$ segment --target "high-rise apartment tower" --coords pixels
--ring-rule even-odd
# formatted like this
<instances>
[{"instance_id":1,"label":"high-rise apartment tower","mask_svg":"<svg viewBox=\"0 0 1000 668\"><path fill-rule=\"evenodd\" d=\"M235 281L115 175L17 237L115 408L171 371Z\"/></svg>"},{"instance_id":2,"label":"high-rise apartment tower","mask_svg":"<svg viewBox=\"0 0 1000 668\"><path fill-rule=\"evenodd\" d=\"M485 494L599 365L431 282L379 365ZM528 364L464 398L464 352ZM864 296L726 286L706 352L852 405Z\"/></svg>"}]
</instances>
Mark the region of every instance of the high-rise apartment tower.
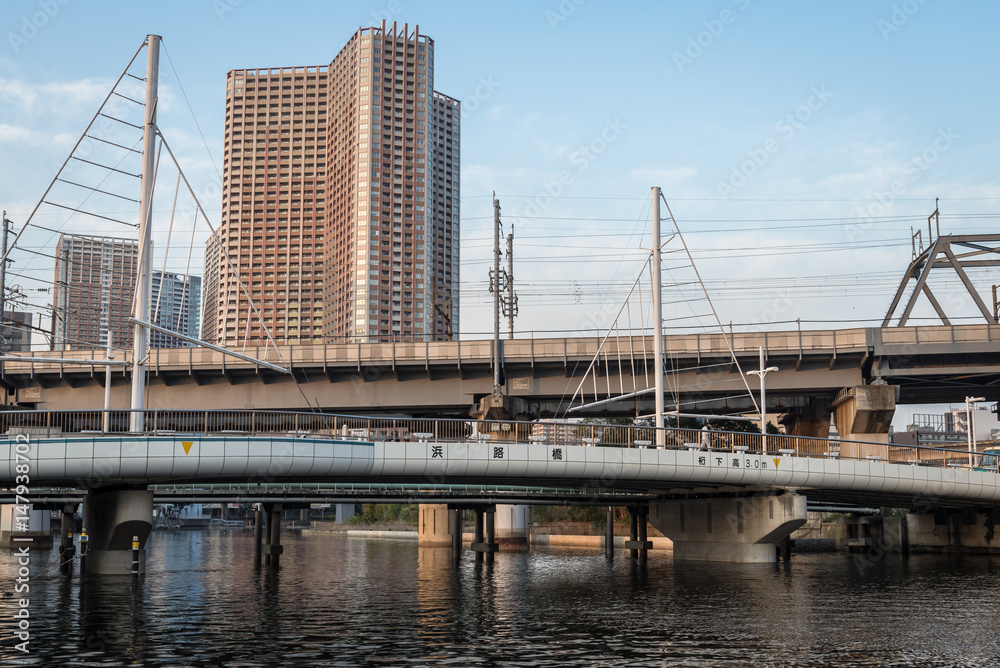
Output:
<instances>
[{"instance_id":1,"label":"high-rise apartment tower","mask_svg":"<svg viewBox=\"0 0 1000 668\"><path fill-rule=\"evenodd\" d=\"M194 338L198 338L200 323L200 313L202 282L201 277L155 270L151 274L151 318L153 323L170 330ZM150 330L149 348L167 348L186 347L194 345L169 334Z\"/></svg>"},{"instance_id":2,"label":"high-rise apartment tower","mask_svg":"<svg viewBox=\"0 0 1000 668\"><path fill-rule=\"evenodd\" d=\"M415 28L382 25L358 30L328 66L235 70L227 74L222 223L218 239L210 239L207 249L203 338L226 345L258 345L266 342L265 324L278 344L361 341L439 340L458 336L460 102L434 91L434 42Z\"/></svg>"},{"instance_id":3,"label":"high-rise apartment tower","mask_svg":"<svg viewBox=\"0 0 1000 668\"><path fill-rule=\"evenodd\" d=\"M134 289L136 284L138 257L138 241L111 237L65 234L60 236L56 250L54 286L53 294L54 326L53 348L58 349L76 349L105 348L109 331L113 347L120 349L133 347L133 329L129 319L132 314Z\"/></svg>"}]
</instances>

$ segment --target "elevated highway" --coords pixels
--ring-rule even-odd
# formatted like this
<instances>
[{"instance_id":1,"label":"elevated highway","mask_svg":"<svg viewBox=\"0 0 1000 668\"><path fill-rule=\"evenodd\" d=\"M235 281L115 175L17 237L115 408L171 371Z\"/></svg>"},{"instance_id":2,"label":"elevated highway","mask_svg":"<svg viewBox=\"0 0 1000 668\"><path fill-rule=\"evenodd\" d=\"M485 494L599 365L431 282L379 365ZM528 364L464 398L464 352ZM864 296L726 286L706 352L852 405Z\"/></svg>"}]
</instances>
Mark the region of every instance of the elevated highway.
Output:
<instances>
[{"instance_id":1,"label":"elevated highway","mask_svg":"<svg viewBox=\"0 0 1000 668\"><path fill-rule=\"evenodd\" d=\"M492 390L492 341L455 341L449 342L337 344L281 347L279 357L273 350L249 349L248 353L291 368L290 377L203 348L151 349L148 361L148 408L309 410L425 416L467 416L473 404ZM792 412L815 407L828 411L841 389L881 382L897 386L899 403L962 401L970 393L1000 400L1000 325L945 326L736 333L730 339L742 369L756 369L759 346L765 347L768 364L780 368L767 376L768 412ZM604 399L652 386L652 342L649 336L624 336L608 340L602 348L600 338L521 339L502 341L504 392L522 407L519 414L532 418L563 414L594 359L598 377L586 379L587 400ZM693 334L665 338L667 393L682 410L731 411L753 408L723 335ZM43 409L82 409L103 407L105 368L99 365L23 360L4 362L0 379L9 389L9 400L23 407ZM632 415L651 412L652 401L646 396L604 404L590 411L589 415ZM127 406L129 367L119 367L112 377L112 406ZM100 351L65 351L59 356L84 360L104 358Z\"/></svg>"}]
</instances>

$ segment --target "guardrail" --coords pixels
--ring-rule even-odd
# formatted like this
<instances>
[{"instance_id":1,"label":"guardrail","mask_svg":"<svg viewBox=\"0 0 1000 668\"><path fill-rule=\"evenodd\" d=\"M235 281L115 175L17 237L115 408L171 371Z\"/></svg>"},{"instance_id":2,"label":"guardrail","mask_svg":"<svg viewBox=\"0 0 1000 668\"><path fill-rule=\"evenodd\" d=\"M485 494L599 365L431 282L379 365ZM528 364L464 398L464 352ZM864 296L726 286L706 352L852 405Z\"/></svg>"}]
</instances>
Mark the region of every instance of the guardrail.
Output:
<instances>
[{"instance_id":1,"label":"guardrail","mask_svg":"<svg viewBox=\"0 0 1000 668\"><path fill-rule=\"evenodd\" d=\"M836 458L902 464L997 469L996 465L981 467L981 453L958 449L768 434L765 444L762 434L665 427L660 435L655 427L587 422L536 421L538 422L387 418L316 413L243 410L221 411L176 410L147 410L143 413L144 435L160 436L185 435L247 436L318 437L368 441L466 442L507 444L522 443L538 447L579 446L641 448L663 447L670 449L756 455ZM131 410L88 410L84 411L0 411L0 432L12 436L25 433L40 437L119 435L129 434ZM103 430L106 416L109 427Z\"/></svg>"}]
</instances>

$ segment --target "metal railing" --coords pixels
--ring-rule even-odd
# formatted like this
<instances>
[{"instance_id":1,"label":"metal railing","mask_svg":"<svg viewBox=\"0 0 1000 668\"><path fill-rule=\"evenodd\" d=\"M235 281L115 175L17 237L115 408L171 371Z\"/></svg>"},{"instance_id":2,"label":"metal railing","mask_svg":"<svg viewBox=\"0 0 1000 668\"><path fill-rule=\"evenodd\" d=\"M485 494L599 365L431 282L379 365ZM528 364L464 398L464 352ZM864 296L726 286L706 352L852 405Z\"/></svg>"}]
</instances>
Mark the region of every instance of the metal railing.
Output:
<instances>
[{"instance_id":1,"label":"metal railing","mask_svg":"<svg viewBox=\"0 0 1000 668\"><path fill-rule=\"evenodd\" d=\"M521 421L480 421L476 420L385 418L318 413L244 410L219 411L179 410L147 410L143 412L144 436L203 435L234 437L331 438L365 442L396 441L526 444L532 447L591 446L596 447L651 448L661 441L665 448L715 453L834 458L930 466L997 469L980 466L981 453L970 453L966 447L950 448L768 434L766 453L761 434L666 427L658 441L656 427L608 424L595 422ZM74 410L70 411L0 411L0 432L11 436L25 433L40 437L93 436L100 434L122 436L129 434L130 410ZM106 414L110 428L102 430Z\"/></svg>"}]
</instances>

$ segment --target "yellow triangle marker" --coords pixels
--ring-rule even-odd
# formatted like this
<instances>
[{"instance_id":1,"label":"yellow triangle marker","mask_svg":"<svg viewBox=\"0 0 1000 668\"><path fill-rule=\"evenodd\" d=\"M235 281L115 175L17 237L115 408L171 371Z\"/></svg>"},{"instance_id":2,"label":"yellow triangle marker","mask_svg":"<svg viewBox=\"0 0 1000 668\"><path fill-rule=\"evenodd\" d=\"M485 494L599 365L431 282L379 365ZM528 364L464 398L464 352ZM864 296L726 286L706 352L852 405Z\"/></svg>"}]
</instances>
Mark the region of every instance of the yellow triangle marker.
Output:
<instances>
[{"instance_id":1,"label":"yellow triangle marker","mask_svg":"<svg viewBox=\"0 0 1000 668\"><path fill-rule=\"evenodd\" d=\"M193 445L193 442L182 442L182 444L184 451L186 455L189 454L190 451Z\"/></svg>"},{"instance_id":2,"label":"yellow triangle marker","mask_svg":"<svg viewBox=\"0 0 1000 668\"><path fill-rule=\"evenodd\" d=\"M774 462L776 470L779 466L780 460L780 458L773 458L772 461Z\"/></svg>"}]
</instances>

